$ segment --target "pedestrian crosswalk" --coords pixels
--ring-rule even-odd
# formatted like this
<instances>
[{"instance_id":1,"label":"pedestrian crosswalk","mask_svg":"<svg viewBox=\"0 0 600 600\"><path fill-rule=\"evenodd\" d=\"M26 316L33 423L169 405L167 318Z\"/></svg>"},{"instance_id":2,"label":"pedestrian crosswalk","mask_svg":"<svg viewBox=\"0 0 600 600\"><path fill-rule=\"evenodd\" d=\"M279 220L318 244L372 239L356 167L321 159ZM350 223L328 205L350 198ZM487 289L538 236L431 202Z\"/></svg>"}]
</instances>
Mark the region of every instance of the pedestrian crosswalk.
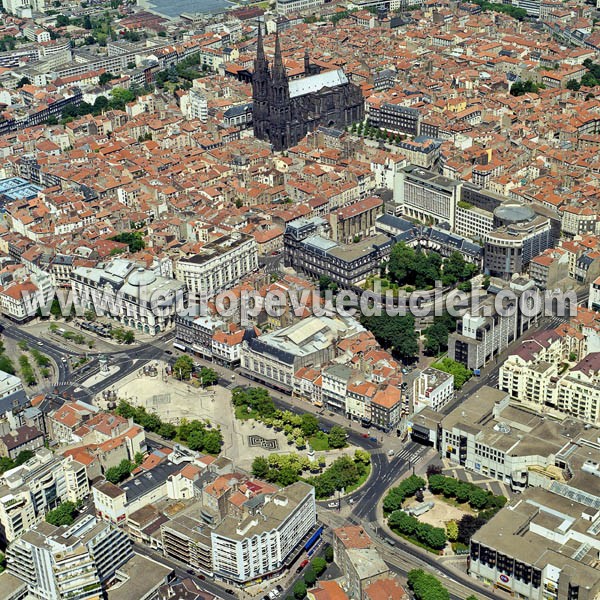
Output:
<instances>
[{"instance_id":1,"label":"pedestrian crosswalk","mask_svg":"<svg viewBox=\"0 0 600 600\"><path fill-rule=\"evenodd\" d=\"M404 449L395 454L394 458L399 459L406 462L410 461L411 465L414 465L420 461L423 457L427 450L427 447L423 447L416 450L418 451L412 452L408 449Z\"/></svg>"}]
</instances>

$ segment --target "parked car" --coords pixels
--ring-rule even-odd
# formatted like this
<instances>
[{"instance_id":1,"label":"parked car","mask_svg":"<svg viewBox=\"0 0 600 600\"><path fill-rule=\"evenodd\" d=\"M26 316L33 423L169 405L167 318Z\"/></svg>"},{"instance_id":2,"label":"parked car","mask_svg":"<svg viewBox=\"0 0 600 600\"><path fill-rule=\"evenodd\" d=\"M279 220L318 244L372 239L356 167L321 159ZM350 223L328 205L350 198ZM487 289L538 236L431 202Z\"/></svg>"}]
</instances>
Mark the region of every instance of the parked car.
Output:
<instances>
[{"instance_id":1,"label":"parked car","mask_svg":"<svg viewBox=\"0 0 600 600\"><path fill-rule=\"evenodd\" d=\"M369 437L369 439L370 441L375 443L377 442L377 438L375 437Z\"/></svg>"},{"instance_id":2,"label":"parked car","mask_svg":"<svg viewBox=\"0 0 600 600\"><path fill-rule=\"evenodd\" d=\"M338 508L339 504L336 500L335 502L329 502L327 506L329 507L327 508Z\"/></svg>"}]
</instances>

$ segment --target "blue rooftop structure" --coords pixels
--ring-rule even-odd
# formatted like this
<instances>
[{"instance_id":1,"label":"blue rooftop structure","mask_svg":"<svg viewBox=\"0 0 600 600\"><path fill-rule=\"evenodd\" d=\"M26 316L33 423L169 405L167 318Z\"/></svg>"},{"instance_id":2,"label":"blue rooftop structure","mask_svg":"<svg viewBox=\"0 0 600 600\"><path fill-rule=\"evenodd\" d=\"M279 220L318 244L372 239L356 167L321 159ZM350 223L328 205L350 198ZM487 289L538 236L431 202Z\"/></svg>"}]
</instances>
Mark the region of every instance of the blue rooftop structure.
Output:
<instances>
[{"instance_id":1,"label":"blue rooftop structure","mask_svg":"<svg viewBox=\"0 0 600 600\"><path fill-rule=\"evenodd\" d=\"M32 184L24 179L19 177L14 177L0 180L0 197L4 202L8 202L21 199L31 199L36 197L39 191L43 189L42 187Z\"/></svg>"}]
</instances>

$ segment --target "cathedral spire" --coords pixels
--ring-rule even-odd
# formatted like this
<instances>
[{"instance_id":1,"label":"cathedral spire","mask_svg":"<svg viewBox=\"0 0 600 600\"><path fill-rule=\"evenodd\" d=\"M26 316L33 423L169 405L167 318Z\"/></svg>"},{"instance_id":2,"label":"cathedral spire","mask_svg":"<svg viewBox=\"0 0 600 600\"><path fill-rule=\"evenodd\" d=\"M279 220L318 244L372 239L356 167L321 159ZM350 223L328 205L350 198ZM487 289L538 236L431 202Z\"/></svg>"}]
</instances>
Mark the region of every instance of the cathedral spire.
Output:
<instances>
[{"instance_id":1,"label":"cathedral spire","mask_svg":"<svg viewBox=\"0 0 600 600\"><path fill-rule=\"evenodd\" d=\"M286 78L286 72L283 63L279 34L279 32L277 29L276 34L275 52L273 66L273 79L277 79L282 80Z\"/></svg>"},{"instance_id":2,"label":"cathedral spire","mask_svg":"<svg viewBox=\"0 0 600 600\"><path fill-rule=\"evenodd\" d=\"M255 60L255 72L267 71L268 65L265 55L263 42L262 31L262 27L259 21L258 28L257 52Z\"/></svg>"},{"instance_id":3,"label":"cathedral spire","mask_svg":"<svg viewBox=\"0 0 600 600\"><path fill-rule=\"evenodd\" d=\"M304 69L305 75L310 75L310 59L309 55L308 48L305 49L304 58Z\"/></svg>"}]
</instances>

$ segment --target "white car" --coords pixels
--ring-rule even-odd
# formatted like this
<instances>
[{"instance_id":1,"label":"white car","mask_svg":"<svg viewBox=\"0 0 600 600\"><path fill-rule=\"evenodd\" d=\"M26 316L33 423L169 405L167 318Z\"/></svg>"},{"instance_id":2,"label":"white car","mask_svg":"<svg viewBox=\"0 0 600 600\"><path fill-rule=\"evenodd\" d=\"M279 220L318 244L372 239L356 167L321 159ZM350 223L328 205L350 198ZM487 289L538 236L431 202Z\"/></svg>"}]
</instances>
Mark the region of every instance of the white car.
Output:
<instances>
[{"instance_id":1,"label":"white car","mask_svg":"<svg viewBox=\"0 0 600 600\"><path fill-rule=\"evenodd\" d=\"M327 506L329 507L327 508L338 508L338 502L329 502Z\"/></svg>"},{"instance_id":2,"label":"white car","mask_svg":"<svg viewBox=\"0 0 600 600\"><path fill-rule=\"evenodd\" d=\"M42 341L38 341L37 344L39 346L43 346L43 342Z\"/></svg>"}]
</instances>

